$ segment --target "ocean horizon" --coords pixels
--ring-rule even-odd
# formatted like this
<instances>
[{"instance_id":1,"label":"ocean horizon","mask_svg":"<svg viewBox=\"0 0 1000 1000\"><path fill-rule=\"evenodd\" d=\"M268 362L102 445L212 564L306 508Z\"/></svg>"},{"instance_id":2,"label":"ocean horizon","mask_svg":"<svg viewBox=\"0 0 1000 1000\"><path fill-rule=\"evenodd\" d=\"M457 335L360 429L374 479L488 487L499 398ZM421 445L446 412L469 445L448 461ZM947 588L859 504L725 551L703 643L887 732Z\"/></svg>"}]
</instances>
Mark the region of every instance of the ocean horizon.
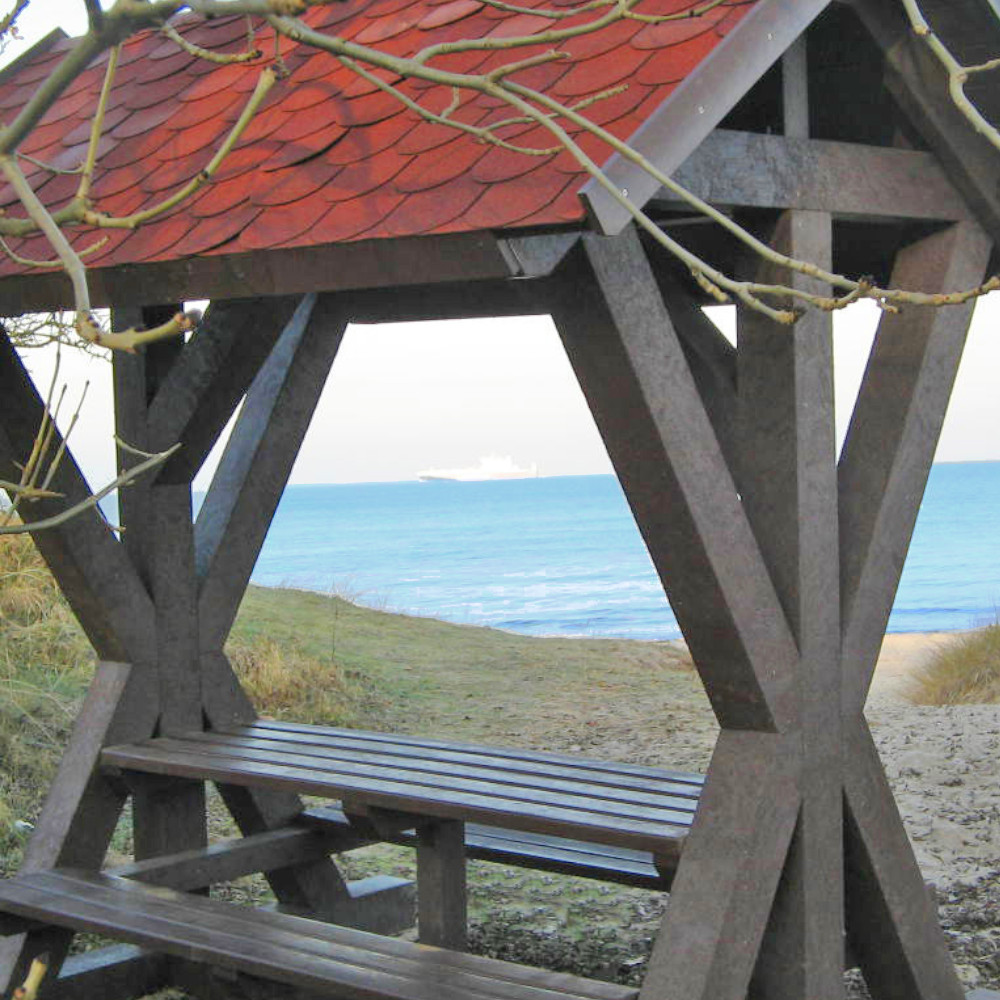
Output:
<instances>
[{"instance_id":1,"label":"ocean horizon","mask_svg":"<svg viewBox=\"0 0 1000 1000\"><path fill-rule=\"evenodd\" d=\"M677 639L679 630L617 480L612 474L471 482L391 482L295 485L287 487L252 576L252 583L336 594L370 607L529 634L654 639ZM996 620L1000 592L1000 462L939 463L932 468L888 632L952 631L971 628Z\"/></svg>"}]
</instances>

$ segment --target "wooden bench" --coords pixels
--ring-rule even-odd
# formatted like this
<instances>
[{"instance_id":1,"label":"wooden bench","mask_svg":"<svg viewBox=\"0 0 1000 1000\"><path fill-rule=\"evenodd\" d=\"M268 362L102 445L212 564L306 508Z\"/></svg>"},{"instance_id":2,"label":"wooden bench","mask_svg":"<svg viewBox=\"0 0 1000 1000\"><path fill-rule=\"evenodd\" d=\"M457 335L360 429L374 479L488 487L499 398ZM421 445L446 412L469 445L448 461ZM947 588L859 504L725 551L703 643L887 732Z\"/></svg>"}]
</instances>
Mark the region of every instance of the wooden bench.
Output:
<instances>
[{"instance_id":1,"label":"wooden bench","mask_svg":"<svg viewBox=\"0 0 1000 1000\"><path fill-rule=\"evenodd\" d=\"M101 934L185 959L350 1000L634 1000L638 991L610 984L426 946L287 915L241 907L97 873L55 869L0 882L0 933L15 934L43 922Z\"/></svg>"}]
</instances>

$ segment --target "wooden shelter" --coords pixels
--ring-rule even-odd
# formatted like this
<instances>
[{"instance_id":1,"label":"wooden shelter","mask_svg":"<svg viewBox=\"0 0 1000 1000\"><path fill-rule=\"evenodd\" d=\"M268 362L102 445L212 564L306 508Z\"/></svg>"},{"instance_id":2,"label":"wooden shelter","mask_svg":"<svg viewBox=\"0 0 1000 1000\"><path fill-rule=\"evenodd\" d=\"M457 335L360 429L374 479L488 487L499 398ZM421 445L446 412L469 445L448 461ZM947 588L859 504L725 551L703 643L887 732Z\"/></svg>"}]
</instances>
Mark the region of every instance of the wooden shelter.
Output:
<instances>
[{"instance_id":1,"label":"wooden shelter","mask_svg":"<svg viewBox=\"0 0 1000 1000\"><path fill-rule=\"evenodd\" d=\"M19 876L0 885L0 989L7 998L38 953L54 960L42 997L127 1000L173 981L200 997L276 995L263 981L354 1000L441 997L630 999L636 991L462 954L466 853L672 890L640 1000L829 1000L843 996L844 940L877 1000L958 1000L963 994L862 712L973 307L884 313L842 454L835 448L830 315L812 312L791 329L742 311L734 350L702 313L703 293L565 154L522 158L425 121L319 54L286 52L290 76L216 179L184 209L133 233L117 233L89 259L92 290L120 324L150 323L180 300L213 300L195 337L115 359L116 417L121 438L146 451L184 445L160 472L123 492L121 539L93 511L35 538L99 656L97 674ZM723 729L706 777L374 734L260 724L221 650L347 322L537 314L552 314ZM981 282L1000 231L1000 156L955 111L942 72L893 0L734 0L701 17L658 27L635 22L567 45L569 61L538 69L537 82L572 100L630 83L591 112L684 184L787 252L895 285L939 292ZM195 61L159 35L129 41L111 102L95 190L109 211L130 212L193 176L237 112L257 70ZM351 0L309 13L316 25L393 50L506 30L503 12L469 0ZM375 838L417 845L421 937L440 951L349 928L387 929L405 898L397 886L347 887L329 856ZM616 157L606 173L667 230L736 273L777 275ZM103 67L98 62L60 99L24 149L59 167L78 161ZM0 478L29 452L43 404L8 343L0 360ZM990 0L925 0L950 45L968 62L1000 51L1000 26ZM66 278L6 262L0 265L0 313L69 305ZM0 77L0 109L17 108L69 47L55 35ZM285 913L235 911L204 896L208 884L264 871ZM190 482L241 399L244 405L199 515L193 520ZM215 781L245 838L206 847L205 781ZM134 815L136 864L111 875L97 873L126 800ZM199 44L224 51L240 44L243 23L220 18L193 30ZM97 930L126 943L64 962L73 930ZM49 205L72 193L64 174L40 175L32 175ZM65 463L57 485L72 501L90 490L77 469ZM342 803L303 813L303 791ZM508 113L477 99L469 121ZM485 57L465 52L451 58L471 71ZM39 502L24 515L42 519L56 508Z\"/></svg>"}]
</instances>

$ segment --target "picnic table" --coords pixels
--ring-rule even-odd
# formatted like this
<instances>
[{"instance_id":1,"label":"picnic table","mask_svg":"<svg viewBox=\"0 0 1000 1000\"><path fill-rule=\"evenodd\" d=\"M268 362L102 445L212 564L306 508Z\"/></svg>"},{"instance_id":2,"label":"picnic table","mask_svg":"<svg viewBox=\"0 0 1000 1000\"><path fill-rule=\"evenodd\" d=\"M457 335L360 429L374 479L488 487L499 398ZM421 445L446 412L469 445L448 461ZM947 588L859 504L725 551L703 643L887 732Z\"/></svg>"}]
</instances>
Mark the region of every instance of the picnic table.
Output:
<instances>
[{"instance_id":1,"label":"picnic table","mask_svg":"<svg viewBox=\"0 0 1000 1000\"><path fill-rule=\"evenodd\" d=\"M14 933L49 923L80 927L181 956L197 955L217 966L306 987L333 986L344 993L383 977L376 987L392 997L426 1000L428 977L443 987L466 990L471 976L478 992L504 1000L551 991L580 1000L632 1000L633 990L466 955L466 858L473 857L659 889L668 888L702 790L702 776L633 764L608 762L549 753L399 735L259 720L248 726L162 737L103 750L102 770L134 780L211 780L223 785L263 787L333 800L305 810L297 820L301 826L338 835L330 842L345 851L380 840L416 847L420 945L282 914L265 915L157 886L159 868L172 872L176 886L179 859L139 863L116 874L60 869L24 875L0 888L0 933Z\"/></svg>"},{"instance_id":2,"label":"picnic table","mask_svg":"<svg viewBox=\"0 0 1000 1000\"><path fill-rule=\"evenodd\" d=\"M421 941L456 948L464 945L466 916L465 859L469 856L575 873L654 888L667 888L693 817L703 780L700 775L631 764L600 761L551 753L406 736L261 720L251 725L152 740L104 750L104 765L129 771L285 790L337 801L340 807L308 810L303 820L317 826L338 826L355 834L357 844L383 840L416 845Z\"/></svg>"}]
</instances>

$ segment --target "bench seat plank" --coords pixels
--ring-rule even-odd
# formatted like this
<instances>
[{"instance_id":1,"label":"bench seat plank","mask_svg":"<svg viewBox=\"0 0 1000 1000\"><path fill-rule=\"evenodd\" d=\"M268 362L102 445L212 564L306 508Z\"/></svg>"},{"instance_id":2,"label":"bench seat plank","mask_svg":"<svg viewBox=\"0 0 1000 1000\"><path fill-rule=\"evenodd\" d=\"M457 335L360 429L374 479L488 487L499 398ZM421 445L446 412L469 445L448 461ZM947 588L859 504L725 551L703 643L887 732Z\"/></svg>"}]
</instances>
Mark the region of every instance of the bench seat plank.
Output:
<instances>
[{"instance_id":1,"label":"bench seat plank","mask_svg":"<svg viewBox=\"0 0 1000 1000\"><path fill-rule=\"evenodd\" d=\"M443 773L486 772L528 783L534 775L542 784L550 779L564 779L577 786L581 784L610 789L631 789L647 793L651 786L677 796L697 798L704 784L702 775L546 753L441 741L428 741L428 746L416 744L408 737L261 720L254 724L241 727L238 731L242 738L292 743L302 752L313 751L327 756L361 760L382 759L397 766L421 769L431 766L439 766Z\"/></svg>"},{"instance_id":2,"label":"bench seat plank","mask_svg":"<svg viewBox=\"0 0 1000 1000\"><path fill-rule=\"evenodd\" d=\"M637 991L615 985L444 950L273 912L264 912L179 893L97 873L57 870L22 875L0 884L0 909L30 919L102 934L184 958L306 988L323 990L345 1000L634 1000Z\"/></svg>"},{"instance_id":3,"label":"bench seat plank","mask_svg":"<svg viewBox=\"0 0 1000 1000\"><path fill-rule=\"evenodd\" d=\"M661 859L662 871L657 868L651 853L607 845L601 845L549 835L503 829L468 823L465 829L466 856L472 859L585 877L656 891L669 891L673 872L669 861L680 854L680 847L676 846L676 854ZM322 830L348 831L351 822L337 805L311 807L301 815L301 822ZM413 848L416 840L414 831L402 831L385 838L394 843Z\"/></svg>"},{"instance_id":4,"label":"bench seat plank","mask_svg":"<svg viewBox=\"0 0 1000 1000\"><path fill-rule=\"evenodd\" d=\"M627 848L659 855L676 853L668 845L683 838L692 823L701 786L701 776L598 761L579 761L559 755L428 741L426 746L411 738L285 724L259 723L229 730L155 739L141 744L105 749L102 759L106 765L152 773L213 780L224 783L279 788L343 801L349 813L372 807L421 816L464 821Z\"/></svg>"}]
</instances>

